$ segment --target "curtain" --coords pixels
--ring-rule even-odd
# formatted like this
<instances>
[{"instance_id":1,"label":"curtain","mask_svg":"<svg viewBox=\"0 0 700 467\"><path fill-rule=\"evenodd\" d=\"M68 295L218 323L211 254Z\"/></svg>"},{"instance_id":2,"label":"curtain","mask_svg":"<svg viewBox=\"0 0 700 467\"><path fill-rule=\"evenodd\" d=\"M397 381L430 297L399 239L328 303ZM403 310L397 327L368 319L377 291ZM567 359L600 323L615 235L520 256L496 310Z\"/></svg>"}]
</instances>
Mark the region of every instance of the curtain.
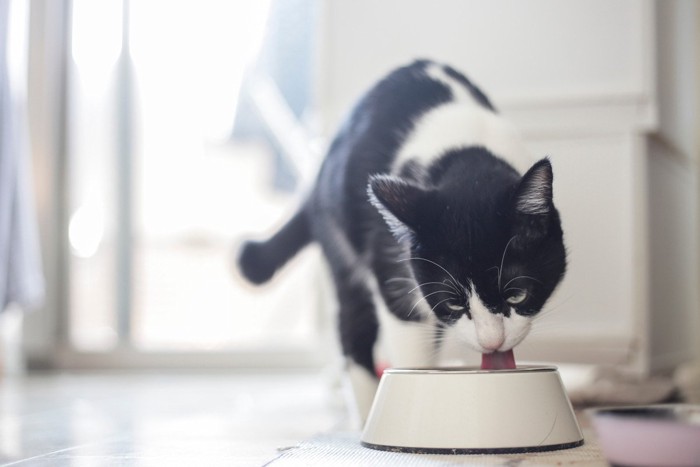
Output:
<instances>
[{"instance_id":1,"label":"curtain","mask_svg":"<svg viewBox=\"0 0 700 467\"><path fill-rule=\"evenodd\" d=\"M12 302L27 311L40 305L44 294L44 283L39 246L38 232L30 176L29 144L26 109L25 84L22 78L26 78L26 63L27 2L23 0L0 0L0 313Z\"/></svg>"}]
</instances>

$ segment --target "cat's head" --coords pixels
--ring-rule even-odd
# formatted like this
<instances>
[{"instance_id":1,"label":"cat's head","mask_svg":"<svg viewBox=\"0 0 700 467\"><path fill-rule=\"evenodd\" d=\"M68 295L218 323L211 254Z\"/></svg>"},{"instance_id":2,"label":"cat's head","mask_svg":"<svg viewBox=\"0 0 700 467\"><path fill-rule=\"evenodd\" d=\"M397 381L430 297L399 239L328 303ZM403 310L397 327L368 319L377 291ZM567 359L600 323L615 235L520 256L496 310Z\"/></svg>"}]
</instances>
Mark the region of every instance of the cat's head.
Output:
<instances>
[{"instance_id":1,"label":"cat's head","mask_svg":"<svg viewBox=\"0 0 700 467\"><path fill-rule=\"evenodd\" d=\"M419 176L378 175L371 178L368 190L373 203L384 217L397 239L409 249L411 257L408 263L424 297L423 312L432 313L446 326L453 327L473 349L483 353L509 350L521 342L529 332L533 318L539 313L565 273L566 255L559 215L552 200L552 168L548 158L539 161L522 177L500 159L491 158L486 162L492 166L474 168L475 163L483 160L477 158L466 164L445 162Z\"/></svg>"}]
</instances>

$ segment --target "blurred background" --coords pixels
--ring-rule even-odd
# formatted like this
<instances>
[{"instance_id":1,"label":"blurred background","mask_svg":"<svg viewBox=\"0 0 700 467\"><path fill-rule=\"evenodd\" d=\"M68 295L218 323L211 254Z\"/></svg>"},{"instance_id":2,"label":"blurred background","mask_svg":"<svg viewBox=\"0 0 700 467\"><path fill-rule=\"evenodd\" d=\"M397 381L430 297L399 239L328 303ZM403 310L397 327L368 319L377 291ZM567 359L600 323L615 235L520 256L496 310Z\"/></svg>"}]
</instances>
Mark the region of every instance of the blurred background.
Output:
<instances>
[{"instance_id":1,"label":"blurred background","mask_svg":"<svg viewBox=\"0 0 700 467\"><path fill-rule=\"evenodd\" d=\"M334 293L318 249L309 247L264 288L252 288L238 277L233 262L242 239L266 237L292 213L309 188L325 151L348 109L367 88L393 68L421 57L446 62L466 73L522 133L534 160L549 155L555 171L555 201L561 213L569 255L569 273L525 342L516 349L519 361L557 363L574 404L647 403L672 400L700 401L699 239L700 235L700 4L692 0L327 0L0 0L0 463L26 461L31 465L260 465L313 434L338 428L342 366L337 343Z\"/></svg>"},{"instance_id":2,"label":"blurred background","mask_svg":"<svg viewBox=\"0 0 700 467\"><path fill-rule=\"evenodd\" d=\"M304 194L344 113L364 90L392 68L422 57L448 62L471 77L522 132L535 160L549 154L555 169L555 199L562 214L570 258L569 275L519 353L521 359L609 367L639 378L668 373L699 358L698 266L700 57L699 8L693 0L446 1L288 0L167 2L156 0L4 0L2 160L0 209L2 293L2 371L6 374L42 369L219 368L325 368L337 359L332 291L318 251L311 247L264 289L253 289L237 278L233 265L237 245L244 237L265 237L291 213Z\"/></svg>"}]
</instances>

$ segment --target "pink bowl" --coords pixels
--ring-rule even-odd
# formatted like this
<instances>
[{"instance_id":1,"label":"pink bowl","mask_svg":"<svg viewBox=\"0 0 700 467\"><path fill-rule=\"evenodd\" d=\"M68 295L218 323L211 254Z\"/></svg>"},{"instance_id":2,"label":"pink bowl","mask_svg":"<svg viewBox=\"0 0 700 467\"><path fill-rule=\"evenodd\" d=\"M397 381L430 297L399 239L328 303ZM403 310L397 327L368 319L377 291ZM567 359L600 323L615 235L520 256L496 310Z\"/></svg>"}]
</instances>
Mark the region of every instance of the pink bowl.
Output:
<instances>
[{"instance_id":1,"label":"pink bowl","mask_svg":"<svg viewBox=\"0 0 700 467\"><path fill-rule=\"evenodd\" d=\"M594 409L589 411L602 449L609 462L615 464L641 466L700 466L700 405L670 404L658 405Z\"/></svg>"}]
</instances>

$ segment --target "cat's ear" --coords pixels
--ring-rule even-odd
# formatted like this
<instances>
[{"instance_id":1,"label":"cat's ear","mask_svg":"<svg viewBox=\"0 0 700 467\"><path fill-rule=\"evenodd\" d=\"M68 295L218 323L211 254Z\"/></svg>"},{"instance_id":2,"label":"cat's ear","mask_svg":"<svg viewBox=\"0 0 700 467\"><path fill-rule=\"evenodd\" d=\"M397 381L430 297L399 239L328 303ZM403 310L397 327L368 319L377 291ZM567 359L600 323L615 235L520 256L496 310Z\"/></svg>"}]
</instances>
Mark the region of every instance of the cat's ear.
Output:
<instances>
[{"instance_id":1,"label":"cat's ear","mask_svg":"<svg viewBox=\"0 0 700 467\"><path fill-rule=\"evenodd\" d=\"M373 175L370 179L367 189L370 201L382 215L393 233L397 238L402 239L414 232L418 232L426 222L425 215L431 192L413 183L399 177L388 175Z\"/></svg>"},{"instance_id":2,"label":"cat's ear","mask_svg":"<svg viewBox=\"0 0 700 467\"><path fill-rule=\"evenodd\" d=\"M520 182L514 200L514 204L515 212L522 215L548 215L554 210L553 199L553 174L551 164L548 158L544 158L533 165L523 177Z\"/></svg>"},{"instance_id":3,"label":"cat's ear","mask_svg":"<svg viewBox=\"0 0 700 467\"><path fill-rule=\"evenodd\" d=\"M557 215L553 200L553 174L550 161L546 157L533 165L522 178L513 198L514 222L514 233L517 239L513 246L517 249L526 249L537 243L549 235L553 217Z\"/></svg>"}]
</instances>

